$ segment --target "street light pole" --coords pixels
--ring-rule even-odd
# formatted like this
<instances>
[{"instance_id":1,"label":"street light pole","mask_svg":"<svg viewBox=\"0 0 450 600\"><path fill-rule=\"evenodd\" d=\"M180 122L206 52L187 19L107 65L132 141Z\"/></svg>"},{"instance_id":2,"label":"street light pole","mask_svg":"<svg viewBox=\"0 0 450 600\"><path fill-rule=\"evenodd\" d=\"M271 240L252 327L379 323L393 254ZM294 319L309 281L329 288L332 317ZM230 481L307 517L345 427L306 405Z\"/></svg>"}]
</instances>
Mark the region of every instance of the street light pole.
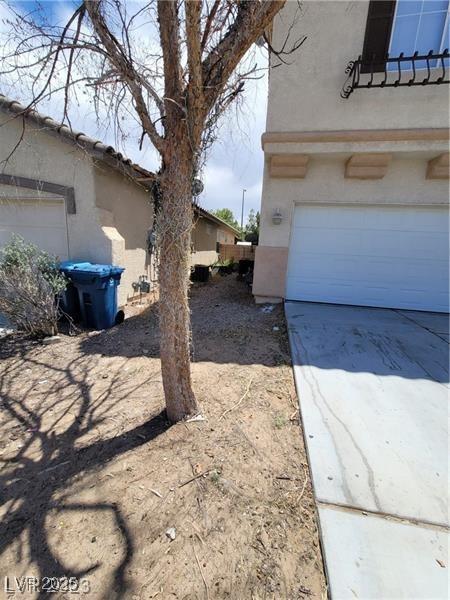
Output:
<instances>
[{"instance_id":1,"label":"street light pole","mask_svg":"<svg viewBox=\"0 0 450 600\"><path fill-rule=\"evenodd\" d=\"M242 191L242 200L241 219L241 234L243 238L243 224L244 206L244 202L245 192L248 191L244 188Z\"/></svg>"}]
</instances>

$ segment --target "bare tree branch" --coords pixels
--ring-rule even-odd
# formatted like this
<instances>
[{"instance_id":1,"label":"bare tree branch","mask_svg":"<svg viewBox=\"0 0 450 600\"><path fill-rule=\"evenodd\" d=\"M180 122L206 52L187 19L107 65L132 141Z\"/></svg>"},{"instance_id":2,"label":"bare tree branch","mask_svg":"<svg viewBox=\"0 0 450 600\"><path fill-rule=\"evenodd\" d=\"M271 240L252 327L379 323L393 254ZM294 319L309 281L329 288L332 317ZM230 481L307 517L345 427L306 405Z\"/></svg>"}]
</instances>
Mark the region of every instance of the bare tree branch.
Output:
<instances>
[{"instance_id":1,"label":"bare tree branch","mask_svg":"<svg viewBox=\"0 0 450 600\"><path fill-rule=\"evenodd\" d=\"M189 128L194 147L199 147L205 118L204 107L203 81L201 63L200 19L201 15L201 3L196 0L186 0L185 4L186 20L186 39L188 54L188 62L189 80L187 90Z\"/></svg>"},{"instance_id":2,"label":"bare tree branch","mask_svg":"<svg viewBox=\"0 0 450 600\"><path fill-rule=\"evenodd\" d=\"M47 80L40 93L37 94L27 108L31 108L32 104L37 104L48 88L55 72L60 52L61 52L61 46L64 42L66 35L69 30L71 25L83 11L82 7L79 7L73 14L64 28L60 38L50 71Z\"/></svg>"},{"instance_id":3,"label":"bare tree branch","mask_svg":"<svg viewBox=\"0 0 450 600\"><path fill-rule=\"evenodd\" d=\"M145 101L142 93L140 77L137 74L125 55L121 46L113 34L107 26L104 18L100 11L100 3L95 0L85 0L84 3L89 14L91 21L96 32L106 49L109 59L114 67L118 70L129 89L135 102L137 112L142 122L142 125L155 147L163 154L166 148L165 141L159 134L155 125L149 115Z\"/></svg>"},{"instance_id":4,"label":"bare tree branch","mask_svg":"<svg viewBox=\"0 0 450 600\"><path fill-rule=\"evenodd\" d=\"M210 110L226 83L246 52L271 23L274 17L285 4L286 0L264 0L260 2L244 2L240 4L236 18L232 26L222 39L203 61L203 76L205 87L205 98L207 106Z\"/></svg>"},{"instance_id":5,"label":"bare tree branch","mask_svg":"<svg viewBox=\"0 0 450 600\"><path fill-rule=\"evenodd\" d=\"M208 13L204 30L201 43L201 49L204 50L207 44L213 23L218 9L220 5L220 0L215 0L211 10Z\"/></svg>"},{"instance_id":6,"label":"bare tree branch","mask_svg":"<svg viewBox=\"0 0 450 600\"><path fill-rule=\"evenodd\" d=\"M166 132L170 131L170 128L178 122L180 118L180 110L184 110L183 103L183 89L180 48L179 29L179 19L177 2L172 0L158 0L157 4L160 39L164 68L164 76L166 120L165 124Z\"/></svg>"},{"instance_id":7,"label":"bare tree branch","mask_svg":"<svg viewBox=\"0 0 450 600\"><path fill-rule=\"evenodd\" d=\"M71 77L74 54L79 40L82 23L85 12L85 7L81 6L79 10L76 30L73 42L73 45L69 52L69 59L67 67L67 73L65 87L64 101L63 118L68 120L70 125L70 121L68 113L69 93L70 81Z\"/></svg>"}]
</instances>

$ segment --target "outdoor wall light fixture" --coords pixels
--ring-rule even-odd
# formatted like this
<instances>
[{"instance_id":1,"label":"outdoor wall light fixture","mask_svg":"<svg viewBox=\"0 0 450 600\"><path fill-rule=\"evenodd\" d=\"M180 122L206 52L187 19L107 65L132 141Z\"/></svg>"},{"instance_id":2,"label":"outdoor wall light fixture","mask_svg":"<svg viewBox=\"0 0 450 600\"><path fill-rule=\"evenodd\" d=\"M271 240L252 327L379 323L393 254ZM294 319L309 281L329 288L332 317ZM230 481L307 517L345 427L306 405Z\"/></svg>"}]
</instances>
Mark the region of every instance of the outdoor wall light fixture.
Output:
<instances>
[{"instance_id":1,"label":"outdoor wall light fixture","mask_svg":"<svg viewBox=\"0 0 450 600\"><path fill-rule=\"evenodd\" d=\"M278 209L276 209L272 216L272 220L273 224L278 225L282 223L283 217L281 213Z\"/></svg>"}]
</instances>

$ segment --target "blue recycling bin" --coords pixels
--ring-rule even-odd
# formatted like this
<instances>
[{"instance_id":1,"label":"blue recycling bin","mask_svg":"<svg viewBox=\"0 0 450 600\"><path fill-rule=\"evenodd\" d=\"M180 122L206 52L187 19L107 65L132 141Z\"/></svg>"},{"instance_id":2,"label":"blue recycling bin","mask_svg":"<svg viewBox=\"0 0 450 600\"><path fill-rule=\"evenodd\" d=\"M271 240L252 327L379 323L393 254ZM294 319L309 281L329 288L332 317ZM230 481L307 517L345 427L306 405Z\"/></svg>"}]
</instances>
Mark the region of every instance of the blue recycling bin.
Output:
<instances>
[{"instance_id":1,"label":"blue recycling bin","mask_svg":"<svg viewBox=\"0 0 450 600\"><path fill-rule=\"evenodd\" d=\"M78 298L82 322L85 326L99 330L109 328L124 321L124 312L117 310L117 289L124 269L113 265L95 264L84 262L66 261L60 265L61 271L65 273L76 289L78 294Z\"/></svg>"},{"instance_id":2,"label":"blue recycling bin","mask_svg":"<svg viewBox=\"0 0 450 600\"><path fill-rule=\"evenodd\" d=\"M81 311L78 291L70 277L70 274L75 265L85 264L86 265L91 263L82 263L75 261L62 261L59 266L59 270L66 276L67 282L67 286L65 290L61 295L60 300L60 309L76 323L78 323L81 319Z\"/></svg>"}]
</instances>

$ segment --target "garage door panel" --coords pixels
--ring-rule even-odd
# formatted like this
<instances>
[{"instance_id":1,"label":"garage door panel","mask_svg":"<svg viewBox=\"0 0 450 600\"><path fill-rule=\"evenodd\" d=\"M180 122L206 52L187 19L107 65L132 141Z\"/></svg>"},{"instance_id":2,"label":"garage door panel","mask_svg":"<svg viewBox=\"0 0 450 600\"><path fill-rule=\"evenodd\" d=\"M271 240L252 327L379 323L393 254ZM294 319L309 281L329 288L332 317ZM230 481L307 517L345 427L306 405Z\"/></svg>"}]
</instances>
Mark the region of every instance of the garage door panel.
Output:
<instances>
[{"instance_id":1,"label":"garage door panel","mask_svg":"<svg viewBox=\"0 0 450 600\"><path fill-rule=\"evenodd\" d=\"M369 229L378 229L386 231L408 231L408 230L429 232L446 231L445 223L442 227L439 211L431 211L424 208L410 209L407 207L380 207L375 210L373 206L353 209L356 211L360 210L364 211L365 217L365 223ZM420 213L420 218L417 217Z\"/></svg>"},{"instance_id":2,"label":"garage door panel","mask_svg":"<svg viewBox=\"0 0 450 600\"><path fill-rule=\"evenodd\" d=\"M437 260L442 257L448 246L448 234L436 232L407 231L375 229L367 230L356 230L346 229L342 230L296 228L295 232L298 237L298 251L307 253L328 254L330 245L334 245L337 254L355 253L357 249L359 256L381 256L390 257L394 255L408 259L415 258L421 259L425 254L428 258Z\"/></svg>"},{"instance_id":3,"label":"garage door panel","mask_svg":"<svg viewBox=\"0 0 450 600\"><path fill-rule=\"evenodd\" d=\"M355 232L347 230L315 229L298 228L296 232L298 236L298 248L300 252L306 252L319 254L328 253L329 246L332 245L337 248L340 254L348 254L354 252L355 243L361 243L360 237L360 232Z\"/></svg>"},{"instance_id":4,"label":"garage door panel","mask_svg":"<svg viewBox=\"0 0 450 600\"><path fill-rule=\"evenodd\" d=\"M326 277L329 281L338 281L347 278L355 284L365 281L370 282L377 282L382 281L396 284L398 280L416 282L418 277L425 283L429 285L435 283L436 278L441 278L444 286L448 281L445 261L436 262L420 259L413 266L408 259L399 258L357 257L336 255L327 258L325 254L316 254L304 253L304 262L300 261L294 267L296 277L300 279L318 279Z\"/></svg>"},{"instance_id":5,"label":"garage door panel","mask_svg":"<svg viewBox=\"0 0 450 600\"><path fill-rule=\"evenodd\" d=\"M299 261L295 266L295 276L299 278L311 279L326 277L341 280L344 275L350 270L358 270L360 262L358 258L341 256L330 257L330 262L332 262L332 271L330 274L330 265L326 263L322 254L316 254L306 253L302 256L306 259L303 261Z\"/></svg>"},{"instance_id":6,"label":"garage door panel","mask_svg":"<svg viewBox=\"0 0 450 600\"><path fill-rule=\"evenodd\" d=\"M433 250L433 255L439 256L439 247L428 233L424 234L415 232L405 231L385 231L377 229L371 231L367 231L362 236L362 241L359 249L361 255L369 256L392 258L390 257L403 258L409 260L413 257L422 258L425 252ZM354 252L358 247L354 246Z\"/></svg>"},{"instance_id":7,"label":"garage door panel","mask_svg":"<svg viewBox=\"0 0 450 600\"><path fill-rule=\"evenodd\" d=\"M63 260L68 259L68 246L65 208L64 201L57 201L45 203L38 201L34 203L13 201L0 204L0 248L8 243L14 233L19 235L27 241L52 254Z\"/></svg>"},{"instance_id":8,"label":"garage door panel","mask_svg":"<svg viewBox=\"0 0 450 600\"><path fill-rule=\"evenodd\" d=\"M448 216L446 210L437 208L337 207L308 207L296 207L289 257L286 295L288 299L442 311L448 311Z\"/></svg>"},{"instance_id":9,"label":"garage door panel","mask_svg":"<svg viewBox=\"0 0 450 600\"><path fill-rule=\"evenodd\" d=\"M403 288L398 291L399 300L402 304L402 308L416 310L416 306L428 306L430 301L430 294L425 290ZM432 299L433 304L433 308L428 310L433 310L437 312L448 312L448 293L444 291L440 293L434 291Z\"/></svg>"},{"instance_id":10,"label":"garage door panel","mask_svg":"<svg viewBox=\"0 0 450 600\"><path fill-rule=\"evenodd\" d=\"M429 302L429 295L427 291L409 287L398 288L395 286L375 286L371 285L367 282L360 282L360 292L364 297L364 302L358 302L358 304L369 306L374 306L392 308L392 302L391 298L394 294L402 308L416 310L418 305L427 305ZM352 301L354 291L353 286L353 282L342 282L330 281L328 288L325 293L322 286L315 281L311 281L307 287L301 298L295 298L303 301L320 302L343 304L357 304ZM440 312L448 312L448 297L446 291L440 293L434 292L433 297L433 310ZM297 284L305 285L305 281L298 281Z\"/></svg>"},{"instance_id":11,"label":"garage door panel","mask_svg":"<svg viewBox=\"0 0 450 600\"><path fill-rule=\"evenodd\" d=\"M316 280L302 280L298 279L296 282L295 277L291 283L292 286L301 285L303 286L303 291L301 300L305 301L320 302L326 302L345 303L349 293L350 284L331 282L326 294L322 287Z\"/></svg>"},{"instance_id":12,"label":"garage door panel","mask_svg":"<svg viewBox=\"0 0 450 600\"><path fill-rule=\"evenodd\" d=\"M302 215L296 210L294 216L293 227L312 228L325 228L332 229L339 228L358 229L365 228L397 231L410 229L436 233L436 232L447 233L449 224L442 220L442 211L423 208L418 208L411 211L406 207L379 207L374 212L374 207L339 207L337 211L335 206L302 206ZM420 221L416 218L420 210Z\"/></svg>"},{"instance_id":13,"label":"garage door panel","mask_svg":"<svg viewBox=\"0 0 450 600\"><path fill-rule=\"evenodd\" d=\"M0 205L0 222L1 226L15 227L27 224L37 227L51 228L52 227L65 227L65 212L63 202L58 202L53 204L31 204L27 203L21 204L17 204L13 203Z\"/></svg>"},{"instance_id":14,"label":"garage door panel","mask_svg":"<svg viewBox=\"0 0 450 600\"><path fill-rule=\"evenodd\" d=\"M15 228L14 233L20 236L26 241L34 244L41 249L57 257L61 260L65 260L68 258L67 245L67 236L65 230L52 229L51 234L48 236L48 230L44 230L37 228L20 228ZM0 248L7 244L10 241L12 233L0 230Z\"/></svg>"},{"instance_id":15,"label":"garage door panel","mask_svg":"<svg viewBox=\"0 0 450 600\"><path fill-rule=\"evenodd\" d=\"M333 207L325 206L303 206L301 216L296 209L294 216L294 227L300 227L309 229L320 228L324 228L334 230L337 228L359 229L361 223L355 221L355 208L342 206L339 212L334 211ZM357 214L359 220L364 218L364 214Z\"/></svg>"},{"instance_id":16,"label":"garage door panel","mask_svg":"<svg viewBox=\"0 0 450 600\"><path fill-rule=\"evenodd\" d=\"M417 261L415 265L404 265L404 273L407 280L418 282L425 284L423 287L432 287L437 290L448 291L449 281L448 263L444 261L421 260L423 261Z\"/></svg>"},{"instance_id":17,"label":"garage door panel","mask_svg":"<svg viewBox=\"0 0 450 600\"><path fill-rule=\"evenodd\" d=\"M413 258L422 259L425 257L431 260L440 260L446 251L448 252L448 235L440 233L429 233L409 231L410 232L398 232L394 238L388 239L388 244L392 253L396 252L396 243L397 245L397 255L406 258Z\"/></svg>"},{"instance_id":18,"label":"garage door panel","mask_svg":"<svg viewBox=\"0 0 450 600\"><path fill-rule=\"evenodd\" d=\"M402 269L402 262L400 261L393 262L388 258L368 257L370 258L360 257L361 275L360 281L366 281L373 284L382 282L386 285L393 285L398 281L399 275ZM355 277L354 281L356 285L358 280Z\"/></svg>"}]
</instances>

